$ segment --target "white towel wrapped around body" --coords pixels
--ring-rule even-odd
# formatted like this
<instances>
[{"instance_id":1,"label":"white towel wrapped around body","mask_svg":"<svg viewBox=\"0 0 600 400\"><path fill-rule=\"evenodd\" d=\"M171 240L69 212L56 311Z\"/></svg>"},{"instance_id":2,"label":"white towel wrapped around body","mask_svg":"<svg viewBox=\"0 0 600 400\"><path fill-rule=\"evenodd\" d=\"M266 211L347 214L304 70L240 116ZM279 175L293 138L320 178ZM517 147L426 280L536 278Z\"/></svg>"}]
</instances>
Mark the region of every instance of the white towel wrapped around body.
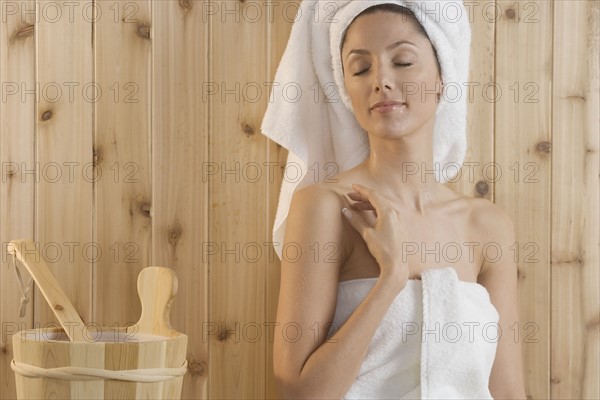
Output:
<instances>
[{"instance_id":1,"label":"white towel wrapped around body","mask_svg":"<svg viewBox=\"0 0 600 400\"><path fill-rule=\"evenodd\" d=\"M397 296L375 332L355 382L343 399L492 399L488 386L497 346L499 314L490 300L489 294L485 287L476 283L460 281L453 267L425 270L420 280L409 280L406 286ZM375 283L377 277L340 282L338 286L337 307L329 335L333 336L367 295Z\"/></svg>"}]
</instances>

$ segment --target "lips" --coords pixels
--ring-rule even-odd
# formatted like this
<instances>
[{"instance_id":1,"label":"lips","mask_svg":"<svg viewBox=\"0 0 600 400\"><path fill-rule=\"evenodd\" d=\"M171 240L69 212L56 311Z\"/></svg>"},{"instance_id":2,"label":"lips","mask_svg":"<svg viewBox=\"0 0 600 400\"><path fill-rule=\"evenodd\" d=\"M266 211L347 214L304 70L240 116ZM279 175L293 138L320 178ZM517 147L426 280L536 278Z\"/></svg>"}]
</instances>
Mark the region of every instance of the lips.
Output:
<instances>
[{"instance_id":1,"label":"lips","mask_svg":"<svg viewBox=\"0 0 600 400\"><path fill-rule=\"evenodd\" d=\"M375 105L370 109L374 111L385 112L395 110L403 107L405 104L404 102L396 101L383 101L375 104Z\"/></svg>"}]
</instances>

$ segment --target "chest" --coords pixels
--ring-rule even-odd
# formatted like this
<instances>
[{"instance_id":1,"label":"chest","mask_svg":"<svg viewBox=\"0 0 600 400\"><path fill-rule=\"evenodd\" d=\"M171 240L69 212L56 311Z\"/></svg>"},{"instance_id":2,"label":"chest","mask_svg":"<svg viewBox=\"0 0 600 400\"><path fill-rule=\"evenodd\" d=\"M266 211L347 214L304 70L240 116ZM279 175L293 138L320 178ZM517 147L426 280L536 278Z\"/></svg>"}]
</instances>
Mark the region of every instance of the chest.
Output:
<instances>
[{"instance_id":1,"label":"chest","mask_svg":"<svg viewBox=\"0 0 600 400\"><path fill-rule=\"evenodd\" d=\"M467 214L463 212L452 215L434 215L426 217L419 215L403 215L403 240L400 246L398 256L408 265L410 272L409 279L419 279L423 271L432 268L440 268L451 266L456 269L459 279L470 282L476 282L483 260L481 256L481 249L484 244L469 219ZM355 231L348 231L352 238L353 248L352 254L343 266L341 272L340 280L345 280L375 277L379 276L379 267L361 236Z\"/></svg>"}]
</instances>

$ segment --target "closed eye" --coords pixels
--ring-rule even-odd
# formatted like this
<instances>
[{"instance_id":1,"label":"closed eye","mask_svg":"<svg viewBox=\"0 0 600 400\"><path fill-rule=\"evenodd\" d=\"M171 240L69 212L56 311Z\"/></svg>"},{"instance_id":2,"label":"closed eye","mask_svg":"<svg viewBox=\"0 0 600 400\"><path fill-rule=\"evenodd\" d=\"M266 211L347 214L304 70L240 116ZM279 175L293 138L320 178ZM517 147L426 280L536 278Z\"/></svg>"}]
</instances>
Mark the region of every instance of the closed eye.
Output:
<instances>
[{"instance_id":1,"label":"closed eye","mask_svg":"<svg viewBox=\"0 0 600 400\"><path fill-rule=\"evenodd\" d=\"M394 63L395 66L406 67L413 65L410 63L403 64ZM363 74L367 71L368 71L370 67L368 68L366 68L366 69L352 75L355 76L361 75Z\"/></svg>"}]
</instances>

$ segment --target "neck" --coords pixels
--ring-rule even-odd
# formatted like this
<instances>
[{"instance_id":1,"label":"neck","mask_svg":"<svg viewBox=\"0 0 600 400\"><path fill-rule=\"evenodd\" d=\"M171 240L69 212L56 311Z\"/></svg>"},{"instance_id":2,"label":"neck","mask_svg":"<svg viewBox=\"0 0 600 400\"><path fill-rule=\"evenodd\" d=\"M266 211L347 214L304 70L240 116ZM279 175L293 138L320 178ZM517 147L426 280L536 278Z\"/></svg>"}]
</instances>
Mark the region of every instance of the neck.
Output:
<instances>
[{"instance_id":1,"label":"neck","mask_svg":"<svg viewBox=\"0 0 600 400\"><path fill-rule=\"evenodd\" d=\"M421 214L425 214L425 209L429 208L432 203L440 198L440 190L442 185L435 180L435 173L433 161L432 135L421 135L416 132L399 138L392 139L370 136L370 154L368 159L362 164L369 179L375 181L384 195L398 201L402 206L412 209Z\"/></svg>"}]
</instances>

